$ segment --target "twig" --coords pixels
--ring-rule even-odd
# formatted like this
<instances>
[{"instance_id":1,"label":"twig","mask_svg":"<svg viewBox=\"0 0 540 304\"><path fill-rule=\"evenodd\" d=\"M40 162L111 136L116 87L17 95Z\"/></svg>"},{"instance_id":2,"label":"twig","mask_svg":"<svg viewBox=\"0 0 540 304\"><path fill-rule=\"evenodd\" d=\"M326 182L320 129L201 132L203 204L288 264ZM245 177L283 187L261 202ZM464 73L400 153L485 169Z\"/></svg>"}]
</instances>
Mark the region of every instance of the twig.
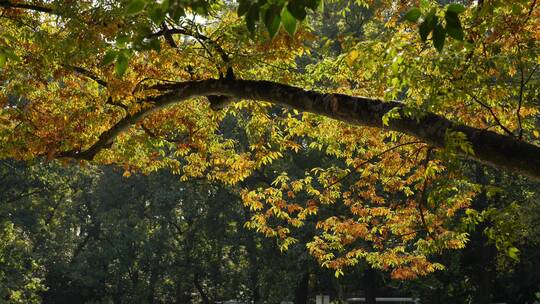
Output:
<instances>
[{"instance_id":1,"label":"twig","mask_svg":"<svg viewBox=\"0 0 540 304\"><path fill-rule=\"evenodd\" d=\"M519 130L518 139L522 139L523 132L522 121L520 113L522 105L523 99L523 93L525 85L524 76L524 71L523 64L519 64L520 70L520 84L518 100L518 107L516 113L518 121L518 126Z\"/></svg>"},{"instance_id":2,"label":"twig","mask_svg":"<svg viewBox=\"0 0 540 304\"><path fill-rule=\"evenodd\" d=\"M352 170L344 176L340 178L332 183L324 187L323 190L325 190L329 188L342 181L350 176L361 167L366 164L383 155L400 147L413 144L419 144L423 142L419 141L411 141L413 142L408 142L400 144L397 145L387 149L375 155L359 164L355 166L353 170Z\"/></svg>"},{"instance_id":3,"label":"twig","mask_svg":"<svg viewBox=\"0 0 540 304\"><path fill-rule=\"evenodd\" d=\"M108 83L100 78L92 72L86 69L81 67L71 66L64 66L68 69L70 69L84 76L93 80L99 84L105 87L109 86L108 85Z\"/></svg>"},{"instance_id":4,"label":"twig","mask_svg":"<svg viewBox=\"0 0 540 304\"><path fill-rule=\"evenodd\" d=\"M418 208L420 216L421 221L429 237L430 236L431 238L431 233L428 227L426 222L425 217L423 210L423 206L427 202L426 191L428 183L429 178L425 175L423 184L422 189L418 203ZM430 147L426 153L426 157L424 161L424 168L425 172L427 171L427 167L429 163L430 158L433 147Z\"/></svg>"},{"instance_id":5,"label":"twig","mask_svg":"<svg viewBox=\"0 0 540 304\"><path fill-rule=\"evenodd\" d=\"M496 115L491 107L481 101L474 95L473 94L466 91L465 92L466 94L470 96L473 100L474 101L480 105L488 110L494 119L497 125L502 128L504 132L506 132L509 136L514 137L516 136L507 128L501 123L499 119Z\"/></svg>"}]
</instances>

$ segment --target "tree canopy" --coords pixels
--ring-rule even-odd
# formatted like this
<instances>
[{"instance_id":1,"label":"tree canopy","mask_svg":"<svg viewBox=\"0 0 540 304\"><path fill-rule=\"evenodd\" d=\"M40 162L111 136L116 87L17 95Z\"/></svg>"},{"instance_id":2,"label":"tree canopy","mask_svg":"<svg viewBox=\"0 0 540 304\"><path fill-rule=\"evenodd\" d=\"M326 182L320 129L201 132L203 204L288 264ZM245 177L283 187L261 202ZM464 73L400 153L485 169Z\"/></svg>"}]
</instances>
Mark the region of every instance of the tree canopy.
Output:
<instances>
[{"instance_id":1,"label":"tree canopy","mask_svg":"<svg viewBox=\"0 0 540 304\"><path fill-rule=\"evenodd\" d=\"M86 161L123 166L125 176L167 169L184 180L204 179L230 186L252 213L245 225L277 240L284 251L298 240L297 232L311 220L317 221L307 249L322 265L342 274L344 268L366 261L374 267L392 271L393 278L408 279L444 268L429 255L450 248L463 248L470 234L459 226L479 219L476 213L466 211L477 195L492 195L500 185L498 180L474 177L479 162L539 181L540 177L539 55L540 15L536 1L470 1L465 4L430 1L319 1L313 0L269 1L181 1L177 0L75 1L62 0L40 1L0 0L0 142L0 157L27 160L39 158ZM294 170L284 165L303 157ZM506 245L508 255L517 255L513 246Z\"/></svg>"}]
</instances>

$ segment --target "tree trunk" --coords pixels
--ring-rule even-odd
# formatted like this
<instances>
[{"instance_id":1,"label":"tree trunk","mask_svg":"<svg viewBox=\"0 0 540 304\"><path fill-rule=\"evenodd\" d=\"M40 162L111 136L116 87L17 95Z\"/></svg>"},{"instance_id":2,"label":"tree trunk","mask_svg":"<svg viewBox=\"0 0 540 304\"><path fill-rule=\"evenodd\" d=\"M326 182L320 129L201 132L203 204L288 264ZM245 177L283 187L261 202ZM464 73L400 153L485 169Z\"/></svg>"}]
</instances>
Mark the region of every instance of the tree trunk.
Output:
<instances>
[{"instance_id":1,"label":"tree trunk","mask_svg":"<svg viewBox=\"0 0 540 304\"><path fill-rule=\"evenodd\" d=\"M194 284L201 297L204 304L211 304L211 302L208 296L205 292L199 280L199 275L197 272L194 276Z\"/></svg>"},{"instance_id":2,"label":"tree trunk","mask_svg":"<svg viewBox=\"0 0 540 304\"><path fill-rule=\"evenodd\" d=\"M147 303L151 304L155 303L155 289L158 279L158 274L156 270L155 269L151 269L151 273L149 283L149 290L148 292Z\"/></svg>"},{"instance_id":3,"label":"tree trunk","mask_svg":"<svg viewBox=\"0 0 540 304\"><path fill-rule=\"evenodd\" d=\"M308 303L309 293L309 272L306 272L299 281L295 290L294 304L306 304Z\"/></svg>"},{"instance_id":4,"label":"tree trunk","mask_svg":"<svg viewBox=\"0 0 540 304\"><path fill-rule=\"evenodd\" d=\"M367 304L376 304L376 275L375 271L372 267L368 265L366 269L365 271L364 269L363 284L366 301L364 302Z\"/></svg>"},{"instance_id":5,"label":"tree trunk","mask_svg":"<svg viewBox=\"0 0 540 304\"><path fill-rule=\"evenodd\" d=\"M493 262L496 254L496 250L493 245L488 243L488 239L484 232L489 226L490 222L481 222L472 234L470 243L471 249L469 253L473 257L468 261L473 261L471 267L472 272L471 276L474 280L477 288L474 297L474 304L487 304L491 303L491 280L494 275ZM472 207L479 212L485 210L490 204L484 188L473 201ZM488 184L487 179L483 166L477 164L476 169L476 181L484 187Z\"/></svg>"},{"instance_id":6,"label":"tree trunk","mask_svg":"<svg viewBox=\"0 0 540 304\"><path fill-rule=\"evenodd\" d=\"M183 280L177 279L175 286L175 304L188 304L192 302L192 298L191 293L189 290L187 290L182 286Z\"/></svg>"}]
</instances>

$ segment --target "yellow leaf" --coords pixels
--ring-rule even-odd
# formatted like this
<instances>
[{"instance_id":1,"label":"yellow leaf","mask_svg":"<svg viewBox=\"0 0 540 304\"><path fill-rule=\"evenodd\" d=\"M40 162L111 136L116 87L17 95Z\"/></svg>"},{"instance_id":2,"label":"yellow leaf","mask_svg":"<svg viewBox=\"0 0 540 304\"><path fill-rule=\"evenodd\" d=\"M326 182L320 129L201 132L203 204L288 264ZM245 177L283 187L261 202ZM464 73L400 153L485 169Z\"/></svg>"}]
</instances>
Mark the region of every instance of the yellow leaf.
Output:
<instances>
[{"instance_id":1,"label":"yellow leaf","mask_svg":"<svg viewBox=\"0 0 540 304\"><path fill-rule=\"evenodd\" d=\"M356 50L352 50L348 55L346 59L348 65L351 66L353 65L355 61L359 56L359 52Z\"/></svg>"}]
</instances>

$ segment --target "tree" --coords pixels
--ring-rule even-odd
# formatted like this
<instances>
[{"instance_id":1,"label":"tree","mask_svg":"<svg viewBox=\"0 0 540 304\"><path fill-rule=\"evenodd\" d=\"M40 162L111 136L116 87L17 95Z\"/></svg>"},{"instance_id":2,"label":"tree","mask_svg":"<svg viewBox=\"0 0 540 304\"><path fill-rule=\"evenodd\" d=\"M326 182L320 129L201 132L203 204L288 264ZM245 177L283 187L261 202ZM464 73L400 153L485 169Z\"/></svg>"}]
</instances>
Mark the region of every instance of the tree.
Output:
<instances>
[{"instance_id":1,"label":"tree","mask_svg":"<svg viewBox=\"0 0 540 304\"><path fill-rule=\"evenodd\" d=\"M337 162L323 162L294 176L273 172L270 185L241 191L242 200L255 213L247 225L269 236L278 237L284 250L297 240L290 235L316 213L328 215L316 224L319 233L308 246L312 254L326 267L334 268L339 276L342 268L366 260L376 268L393 269L394 278L411 278L443 267L428 261L427 256L444 248L463 248L468 234L451 228L451 216L461 216L479 188L463 171L461 159L473 159L539 179L540 165L538 141L538 11L536 1L480 3L476 6L445 5L422 0L418 8L383 0L371 6L361 35L345 35L331 39L317 35L309 26L317 24L317 11L306 17L306 10L318 10L319 1L257 2L242 1L238 4L213 1L78 1L28 2L1 0L3 29L0 62L2 66L1 157L28 159L39 157L86 160L123 165L127 176L136 169L147 173L166 167L186 179L202 177L236 186L256 171L292 153L310 153L313 148L335 158ZM249 146L239 144L240 139L221 131L231 119L246 129L242 138ZM302 65L313 51L318 53L316 61ZM317 40L325 40L341 47L331 49ZM357 4L350 3L344 7L345 11ZM267 30L256 30L263 23Z\"/></svg>"}]
</instances>

